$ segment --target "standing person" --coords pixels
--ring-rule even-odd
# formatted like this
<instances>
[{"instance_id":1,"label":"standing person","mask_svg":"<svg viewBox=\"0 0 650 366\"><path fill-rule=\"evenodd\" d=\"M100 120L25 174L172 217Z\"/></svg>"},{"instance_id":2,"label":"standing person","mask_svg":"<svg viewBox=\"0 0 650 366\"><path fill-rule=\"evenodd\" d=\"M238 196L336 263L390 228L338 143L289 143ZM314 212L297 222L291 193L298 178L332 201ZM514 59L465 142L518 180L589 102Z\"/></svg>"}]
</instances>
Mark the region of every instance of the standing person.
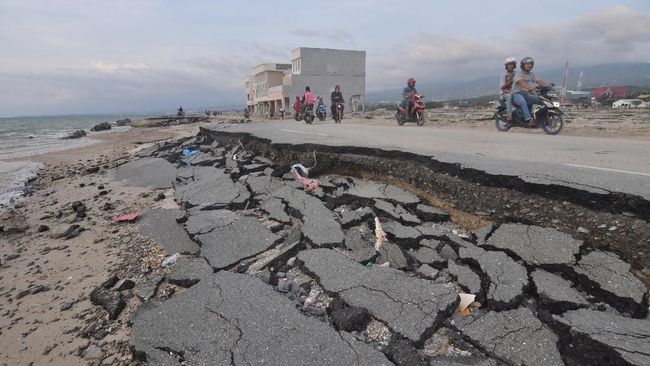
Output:
<instances>
[{"instance_id":1,"label":"standing person","mask_svg":"<svg viewBox=\"0 0 650 366\"><path fill-rule=\"evenodd\" d=\"M331 108L332 116L334 119L335 113L336 105L338 102L341 106L341 116L338 117L340 118L344 117L342 116L344 108L344 101L345 101L341 91L339 85L336 85L333 92L331 94Z\"/></svg>"},{"instance_id":2,"label":"standing person","mask_svg":"<svg viewBox=\"0 0 650 366\"><path fill-rule=\"evenodd\" d=\"M506 111L507 113L506 118L507 122L512 120L512 94L511 92L515 73L515 69L517 64L515 57L509 57L504 61L504 65L506 72L502 77L500 83L500 97L504 102L506 106Z\"/></svg>"},{"instance_id":3,"label":"standing person","mask_svg":"<svg viewBox=\"0 0 650 366\"><path fill-rule=\"evenodd\" d=\"M413 95L418 94L416 87L415 89L416 80L413 78L409 78L407 81L407 87L404 88L402 94L403 100L401 104L404 109L406 114L406 118L409 119L410 117L410 112L413 105L412 99Z\"/></svg>"},{"instance_id":4,"label":"standing person","mask_svg":"<svg viewBox=\"0 0 650 366\"><path fill-rule=\"evenodd\" d=\"M535 126L534 116L528 106L530 104L536 104L540 103L540 97L534 94L535 90L534 85L541 86L545 86L545 82L543 80L536 77L532 70L534 66L534 59L531 57L524 57L520 62L520 71L516 72L513 80L512 93L513 102L521 108L524 114L524 118L528 125L532 127Z\"/></svg>"}]
</instances>

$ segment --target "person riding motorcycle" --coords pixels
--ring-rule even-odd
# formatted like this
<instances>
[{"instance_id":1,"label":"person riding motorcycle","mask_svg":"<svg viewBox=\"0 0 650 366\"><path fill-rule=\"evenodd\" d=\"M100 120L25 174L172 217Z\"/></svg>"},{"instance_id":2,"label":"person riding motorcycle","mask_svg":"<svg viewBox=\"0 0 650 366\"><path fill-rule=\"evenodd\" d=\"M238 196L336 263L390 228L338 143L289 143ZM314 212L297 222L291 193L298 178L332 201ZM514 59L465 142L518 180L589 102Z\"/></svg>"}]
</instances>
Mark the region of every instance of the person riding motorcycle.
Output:
<instances>
[{"instance_id":1,"label":"person riding motorcycle","mask_svg":"<svg viewBox=\"0 0 650 366\"><path fill-rule=\"evenodd\" d=\"M344 99L339 85L336 85L334 90L331 94L331 110L333 119L335 117L335 113L336 105L338 102L341 106L341 114L343 114L344 104Z\"/></svg>"},{"instance_id":2,"label":"person riding motorcycle","mask_svg":"<svg viewBox=\"0 0 650 366\"><path fill-rule=\"evenodd\" d=\"M303 115L306 110L309 107L313 108L314 103L315 99L311 91L309 86L305 86L305 93L302 99L303 107L302 105L302 109Z\"/></svg>"},{"instance_id":3,"label":"person riding motorcycle","mask_svg":"<svg viewBox=\"0 0 650 366\"><path fill-rule=\"evenodd\" d=\"M407 87L404 88L402 94L403 99L401 105L405 111L407 120L410 116L411 110L413 106L412 97L418 93L415 87L416 80L413 78L409 78L407 81Z\"/></svg>"},{"instance_id":4,"label":"person riding motorcycle","mask_svg":"<svg viewBox=\"0 0 650 366\"><path fill-rule=\"evenodd\" d=\"M536 77L532 70L534 66L534 59L531 57L523 57L520 62L520 70L514 76L512 88L512 101L521 108L525 120L531 127L535 125L535 117L532 113L528 105L536 104L540 103L540 97L534 94L535 88L530 84L535 84L542 87L546 85L544 81Z\"/></svg>"},{"instance_id":5,"label":"person riding motorcycle","mask_svg":"<svg viewBox=\"0 0 650 366\"><path fill-rule=\"evenodd\" d=\"M509 57L504 60L504 65L506 72L502 77L500 83L500 98L505 104L507 113L506 118L507 122L512 120L512 95L511 91L516 68L517 62L515 57Z\"/></svg>"}]
</instances>

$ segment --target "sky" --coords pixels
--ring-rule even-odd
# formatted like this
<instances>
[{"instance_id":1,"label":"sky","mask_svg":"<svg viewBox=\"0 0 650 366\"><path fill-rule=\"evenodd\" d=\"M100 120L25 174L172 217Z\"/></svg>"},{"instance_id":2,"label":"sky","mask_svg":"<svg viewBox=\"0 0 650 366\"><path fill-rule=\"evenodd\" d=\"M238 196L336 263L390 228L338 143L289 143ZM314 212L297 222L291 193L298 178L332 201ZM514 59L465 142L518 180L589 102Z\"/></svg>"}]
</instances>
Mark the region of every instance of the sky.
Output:
<instances>
[{"instance_id":1,"label":"sky","mask_svg":"<svg viewBox=\"0 0 650 366\"><path fill-rule=\"evenodd\" d=\"M0 117L28 115L174 111L180 104L189 109L244 105L244 78L255 65L266 62L290 63L290 50L299 47L315 47L366 50L367 91L399 87L411 76L426 82L458 80L463 81L500 73L506 56L534 56L537 69L560 69L566 61L576 65L590 65L615 62L650 62L650 1L565 0L494 2L482 0L428 1L412 3L386 0L324 1L294 2L279 0L275 1L79 0L0 0Z\"/></svg>"}]
</instances>

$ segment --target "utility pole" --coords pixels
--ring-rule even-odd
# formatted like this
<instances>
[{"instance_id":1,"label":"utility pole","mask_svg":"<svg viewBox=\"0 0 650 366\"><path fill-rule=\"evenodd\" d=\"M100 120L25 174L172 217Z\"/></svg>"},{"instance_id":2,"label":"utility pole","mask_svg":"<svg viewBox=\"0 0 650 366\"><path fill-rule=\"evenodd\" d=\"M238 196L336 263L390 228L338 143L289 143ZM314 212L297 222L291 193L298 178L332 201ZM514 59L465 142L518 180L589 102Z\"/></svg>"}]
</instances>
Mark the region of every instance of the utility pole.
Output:
<instances>
[{"instance_id":1,"label":"utility pole","mask_svg":"<svg viewBox=\"0 0 650 366\"><path fill-rule=\"evenodd\" d=\"M560 105L563 105L565 102L565 100L567 92L566 84L568 73L568 69L569 63L568 60L565 64L563 77L560 95Z\"/></svg>"}]
</instances>

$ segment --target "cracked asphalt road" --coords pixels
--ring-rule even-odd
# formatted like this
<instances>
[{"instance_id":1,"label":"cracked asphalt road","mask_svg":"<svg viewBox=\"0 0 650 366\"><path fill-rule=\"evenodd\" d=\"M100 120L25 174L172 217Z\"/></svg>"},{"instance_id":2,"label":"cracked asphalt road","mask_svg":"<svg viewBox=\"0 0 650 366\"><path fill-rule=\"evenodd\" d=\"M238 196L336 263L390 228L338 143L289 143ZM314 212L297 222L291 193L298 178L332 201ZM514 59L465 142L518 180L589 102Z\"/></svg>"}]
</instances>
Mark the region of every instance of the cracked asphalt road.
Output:
<instances>
[{"instance_id":1,"label":"cracked asphalt road","mask_svg":"<svg viewBox=\"0 0 650 366\"><path fill-rule=\"evenodd\" d=\"M538 134L510 132L504 133L496 131L446 129L429 126L382 126L345 124L335 125L329 121L309 125L293 121L267 121L236 125L208 125L209 128L231 132L247 132L259 137L269 139L274 143L310 143L337 146L353 146L400 150L434 157L438 161L449 163L460 163L464 167L477 169L493 174L514 175L532 183L564 185L597 193L617 192L635 195L650 199L650 145L648 141L567 136L546 136L541 130Z\"/></svg>"}]
</instances>

